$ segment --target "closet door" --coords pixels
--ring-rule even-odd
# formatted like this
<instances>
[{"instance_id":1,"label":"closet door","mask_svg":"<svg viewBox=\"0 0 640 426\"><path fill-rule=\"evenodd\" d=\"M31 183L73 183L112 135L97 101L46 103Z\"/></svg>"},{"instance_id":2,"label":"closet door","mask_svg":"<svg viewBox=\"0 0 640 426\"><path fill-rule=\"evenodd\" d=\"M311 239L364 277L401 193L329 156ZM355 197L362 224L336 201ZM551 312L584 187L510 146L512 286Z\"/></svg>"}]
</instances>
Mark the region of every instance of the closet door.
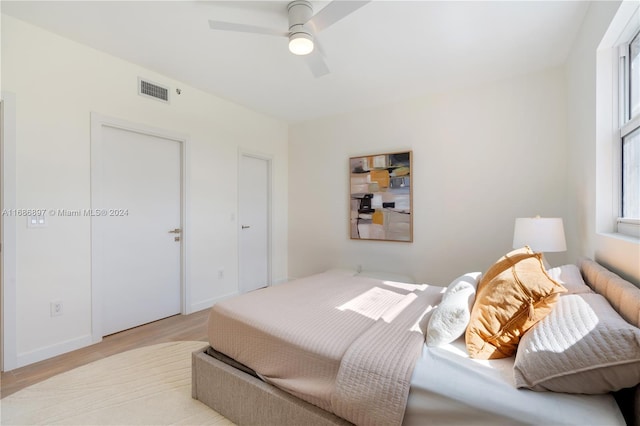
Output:
<instances>
[{"instance_id":1,"label":"closet door","mask_svg":"<svg viewBox=\"0 0 640 426\"><path fill-rule=\"evenodd\" d=\"M244 154L240 158L239 199L239 216L240 232L239 243L240 247L239 260L239 289L242 293L270 285L270 232L269 228L270 220L270 160Z\"/></svg>"}]
</instances>

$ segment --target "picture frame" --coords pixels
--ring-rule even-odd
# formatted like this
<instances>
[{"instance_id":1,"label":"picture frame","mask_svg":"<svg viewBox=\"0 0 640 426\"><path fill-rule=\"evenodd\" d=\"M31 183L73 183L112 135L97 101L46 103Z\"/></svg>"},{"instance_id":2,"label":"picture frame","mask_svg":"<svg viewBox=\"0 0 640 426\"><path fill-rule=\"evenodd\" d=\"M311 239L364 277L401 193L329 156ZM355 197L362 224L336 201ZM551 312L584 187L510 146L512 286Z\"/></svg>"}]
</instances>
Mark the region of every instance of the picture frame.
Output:
<instances>
[{"instance_id":1,"label":"picture frame","mask_svg":"<svg viewBox=\"0 0 640 426\"><path fill-rule=\"evenodd\" d=\"M413 242L412 180L411 176L413 168L412 159L412 150L396 152L349 157L350 194L349 231L351 240L365 240L388 241Z\"/></svg>"}]
</instances>

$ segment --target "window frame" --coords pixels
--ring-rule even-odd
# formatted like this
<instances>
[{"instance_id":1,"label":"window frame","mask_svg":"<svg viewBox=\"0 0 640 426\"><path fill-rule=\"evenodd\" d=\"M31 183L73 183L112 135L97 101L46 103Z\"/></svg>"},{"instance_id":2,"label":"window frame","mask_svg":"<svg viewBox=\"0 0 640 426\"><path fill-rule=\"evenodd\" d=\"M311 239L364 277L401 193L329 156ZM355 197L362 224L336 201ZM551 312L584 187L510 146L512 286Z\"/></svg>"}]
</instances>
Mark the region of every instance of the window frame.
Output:
<instances>
[{"instance_id":1,"label":"window frame","mask_svg":"<svg viewBox=\"0 0 640 426\"><path fill-rule=\"evenodd\" d=\"M623 217L623 148L624 138L640 128L640 112L632 117L631 98L631 43L640 36L640 26L629 25L620 37L621 42L618 47L619 57L615 81L617 88L614 92L618 96L617 123L617 134L614 140L614 156L617 160L614 169L616 185L614 192L614 202L617 207L616 231L620 234L640 238L640 218ZM636 10L630 24L638 21L638 11Z\"/></svg>"}]
</instances>

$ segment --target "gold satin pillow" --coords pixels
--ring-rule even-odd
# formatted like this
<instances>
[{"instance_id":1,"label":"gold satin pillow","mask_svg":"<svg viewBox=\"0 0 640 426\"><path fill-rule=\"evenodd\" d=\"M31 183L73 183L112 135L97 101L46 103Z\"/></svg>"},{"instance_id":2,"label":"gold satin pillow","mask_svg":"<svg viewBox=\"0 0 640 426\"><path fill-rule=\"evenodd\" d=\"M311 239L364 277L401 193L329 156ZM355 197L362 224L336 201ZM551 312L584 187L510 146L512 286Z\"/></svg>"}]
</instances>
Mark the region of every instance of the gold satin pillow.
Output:
<instances>
[{"instance_id":1,"label":"gold satin pillow","mask_svg":"<svg viewBox=\"0 0 640 426\"><path fill-rule=\"evenodd\" d=\"M470 322L465 335L467 349L471 358L484 359L503 358L513 356L516 352L520 337L531 327L550 313L560 294L567 291L562 285L551 278L543 266L540 253L533 253L528 246L506 254L487 270L478 286L475 302L471 314Z\"/></svg>"}]
</instances>

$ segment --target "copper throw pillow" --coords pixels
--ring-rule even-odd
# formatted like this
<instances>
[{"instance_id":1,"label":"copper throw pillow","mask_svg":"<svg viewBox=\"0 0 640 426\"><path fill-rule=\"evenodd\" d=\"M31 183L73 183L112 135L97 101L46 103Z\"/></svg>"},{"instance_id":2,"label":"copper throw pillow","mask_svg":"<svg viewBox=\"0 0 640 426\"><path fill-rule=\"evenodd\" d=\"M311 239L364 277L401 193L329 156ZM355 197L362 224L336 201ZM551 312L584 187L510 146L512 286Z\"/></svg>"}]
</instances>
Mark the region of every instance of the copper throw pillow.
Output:
<instances>
[{"instance_id":1,"label":"copper throw pillow","mask_svg":"<svg viewBox=\"0 0 640 426\"><path fill-rule=\"evenodd\" d=\"M565 288L549 276L543 266L540 253L533 253L529 246L507 253L488 269L479 283L469 325L465 335L467 349L471 358L484 359L503 358L513 356L516 352L520 337L535 324L550 313L560 294L566 292Z\"/></svg>"}]
</instances>

